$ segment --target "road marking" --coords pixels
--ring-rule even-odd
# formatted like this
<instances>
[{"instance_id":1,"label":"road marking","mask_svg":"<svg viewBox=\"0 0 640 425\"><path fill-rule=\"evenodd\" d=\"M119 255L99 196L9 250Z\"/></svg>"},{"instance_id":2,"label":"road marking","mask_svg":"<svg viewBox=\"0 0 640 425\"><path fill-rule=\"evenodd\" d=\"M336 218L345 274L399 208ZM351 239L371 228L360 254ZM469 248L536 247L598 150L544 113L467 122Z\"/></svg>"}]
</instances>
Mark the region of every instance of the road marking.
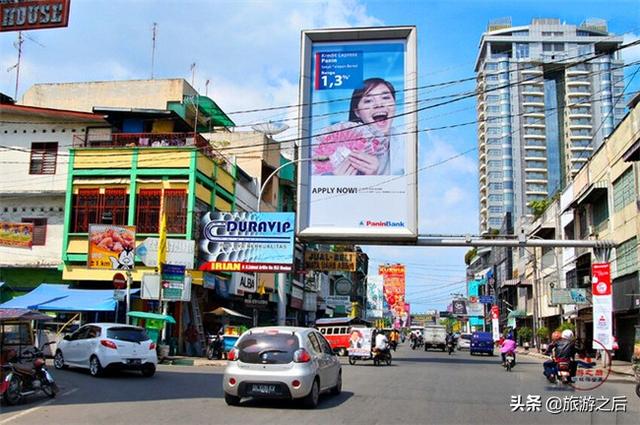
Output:
<instances>
[{"instance_id":1,"label":"road marking","mask_svg":"<svg viewBox=\"0 0 640 425\"><path fill-rule=\"evenodd\" d=\"M0 420L0 425L2 425L11 421L18 418L34 412L41 408L49 405L56 401L55 397L37 406L35 406L24 411L18 413L1 421ZM73 389L61 394L59 397L67 396L79 390L79 388L75 388Z\"/></svg>"}]
</instances>

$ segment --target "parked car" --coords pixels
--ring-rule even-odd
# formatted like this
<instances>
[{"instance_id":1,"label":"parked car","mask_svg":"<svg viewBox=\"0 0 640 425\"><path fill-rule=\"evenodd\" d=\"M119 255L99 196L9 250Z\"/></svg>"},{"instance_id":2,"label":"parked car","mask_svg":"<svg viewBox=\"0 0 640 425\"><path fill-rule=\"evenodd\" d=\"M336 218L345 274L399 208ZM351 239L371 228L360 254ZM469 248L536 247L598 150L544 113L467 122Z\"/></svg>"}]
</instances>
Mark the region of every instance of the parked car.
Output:
<instances>
[{"instance_id":1,"label":"parked car","mask_svg":"<svg viewBox=\"0 0 640 425\"><path fill-rule=\"evenodd\" d=\"M447 333L445 327L441 325L426 325L423 332L424 336L424 348L426 352L430 348L434 348L442 350L444 352L446 348L446 337Z\"/></svg>"},{"instance_id":2,"label":"parked car","mask_svg":"<svg viewBox=\"0 0 640 425\"><path fill-rule=\"evenodd\" d=\"M91 323L81 327L58 343L54 358L54 365L58 370L70 366L89 369L91 376L101 376L106 369L116 369L139 370L146 378L154 375L157 363L156 345L148 336L145 330L141 327L112 323Z\"/></svg>"},{"instance_id":3,"label":"parked car","mask_svg":"<svg viewBox=\"0 0 640 425\"><path fill-rule=\"evenodd\" d=\"M228 354L228 361L223 380L223 388L226 404L231 405L238 405L243 397L301 400L306 407L313 408L317 406L320 392L328 391L334 394L340 394L342 386L341 364L327 340L316 329L293 327L263 327L249 329L240 337L235 346Z\"/></svg>"},{"instance_id":4,"label":"parked car","mask_svg":"<svg viewBox=\"0 0 640 425\"><path fill-rule=\"evenodd\" d=\"M472 334L471 338L470 347L470 353L471 355L484 353L493 356L494 344L493 337L491 332L483 332L477 331Z\"/></svg>"},{"instance_id":5,"label":"parked car","mask_svg":"<svg viewBox=\"0 0 640 425\"><path fill-rule=\"evenodd\" d=\"M460 350L465 349L469 349L470 347L471 339L472 335L468 333L461 333L457 339L457 349Z\"/></svg>"}]
</instances>

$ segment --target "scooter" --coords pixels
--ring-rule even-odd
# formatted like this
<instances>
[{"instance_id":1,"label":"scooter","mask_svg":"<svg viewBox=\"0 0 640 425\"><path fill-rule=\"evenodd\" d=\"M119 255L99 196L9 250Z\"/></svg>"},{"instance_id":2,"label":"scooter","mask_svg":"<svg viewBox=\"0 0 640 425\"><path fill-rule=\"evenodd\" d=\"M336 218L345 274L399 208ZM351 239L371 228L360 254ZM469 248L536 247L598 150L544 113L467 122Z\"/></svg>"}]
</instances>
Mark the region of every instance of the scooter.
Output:
<instances>
[{"instance_id":1,"label":"scooter","mask_svg":"<svg viewBox=\"0 0 640 425\"><path fill-rule=\"evenodd\" d=\"M218 335L212 336L211 335L208 337L207 352L207 357L210 361L215 358L219 360L222 359L224 350L222 337Z\"/></svg>"},{"instance_id":2,"label":"scooter","mask_svg":"<svg viewBox=\"0 0 640 425\"><path fill-rule=\"evenodd\" d=\"M571 385L572 381L571 374L571 360L567 359L559 358L555 360L555 369L548 379L551 383L560 383L566 385Z\"/></svg>"},{"instance_id":3,"label":"scooter","mask_svg":"<svg viewBox=\"0 0 640 425\"><path fill-rule=\"evenodd\" d=\"M453 342L448 342L447 345L448 354L450 355L452 354L454 350L454 346Z\"/></svg>"},{"instance_id":4,"label":"scooter","mask_svg":"<svg viewBox=\"0 0 640 425\"><path fill-rule=\"evenodd\" d=\"M25 350L19 357L17 354L9 360L8 364L3 366L5 375L4 379L0 385L0 392L7 404L14 405L19 403L23 397L34 394L39 391L41 391L50 398L54 398L59 390L57 385L46 367L44 355L42 351L45 347L56 342L52 341L45 344L39 349L35 347Z\"/></svg>"},{"instance_id":5,"label":"scooter","mask_svg":"<svg viewBox=\"0 0 640 425\"><path fill-rule=\"evenodd\" d=\"M515 365L515 354L511 351L505 354L505 361L503 365L504 366L506 371L509 372L512 370Z\"/></svg>"}]
</instances>

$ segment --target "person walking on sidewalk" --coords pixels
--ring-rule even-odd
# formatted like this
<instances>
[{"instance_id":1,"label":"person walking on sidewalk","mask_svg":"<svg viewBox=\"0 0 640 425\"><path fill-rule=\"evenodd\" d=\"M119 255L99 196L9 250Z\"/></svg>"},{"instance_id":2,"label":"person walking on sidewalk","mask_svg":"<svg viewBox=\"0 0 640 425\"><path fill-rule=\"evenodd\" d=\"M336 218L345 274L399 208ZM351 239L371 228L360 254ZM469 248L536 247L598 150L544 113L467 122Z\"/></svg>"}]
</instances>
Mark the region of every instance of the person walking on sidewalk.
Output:
<instances>
[{"instance_id":1,"label":"person walking on sidewalk","mask_svg":"<svg viewBox=\"0 0 640 425\"><path fill-rule=\"evenodd\" d=\"M187 356L196 356L196 357L200 356L198 344L197 345L198 339L198 332L192 321L184 331L184 335L187 351Z\"/></svg>"}]
</instances>

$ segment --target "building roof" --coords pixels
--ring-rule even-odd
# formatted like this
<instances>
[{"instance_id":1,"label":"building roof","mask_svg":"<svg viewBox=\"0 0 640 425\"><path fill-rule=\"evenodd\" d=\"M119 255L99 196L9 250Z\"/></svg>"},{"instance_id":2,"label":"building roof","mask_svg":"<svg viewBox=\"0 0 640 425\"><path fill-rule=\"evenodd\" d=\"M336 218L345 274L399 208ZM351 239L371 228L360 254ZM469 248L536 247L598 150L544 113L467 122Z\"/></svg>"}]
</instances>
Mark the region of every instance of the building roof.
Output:
<instances>
[{"instance_id":1,"label":"building roof","mask_svg":"<svg viewBox=\"0 0 640 425\"><path fill-rule=\"evenodd\" d=\"M66 110L28 106L7 104L0 104L0 114L5 114L9 113L19 115L60 119L74 121L95 122L104 123L105 121L104 116L99 114Z\"/></svg>"}]
</instances>

